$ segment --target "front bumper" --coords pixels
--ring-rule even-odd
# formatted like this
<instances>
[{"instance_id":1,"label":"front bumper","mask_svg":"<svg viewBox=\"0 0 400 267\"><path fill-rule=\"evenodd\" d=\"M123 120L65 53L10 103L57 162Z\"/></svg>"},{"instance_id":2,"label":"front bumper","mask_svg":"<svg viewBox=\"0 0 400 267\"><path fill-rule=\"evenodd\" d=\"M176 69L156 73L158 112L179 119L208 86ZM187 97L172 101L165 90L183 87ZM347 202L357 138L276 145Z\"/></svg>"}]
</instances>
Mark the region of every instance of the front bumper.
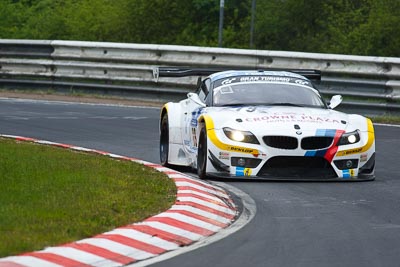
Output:
<instances>
[{"instance_id":1,"label":"front bumper","mask_svg":"<svg viewBox=\"0 0 400 267\"><path fill-rule=\"evenodd\" d=\"M278 156L272 157L266 160L257 159L259 163L255 168L228 165L219 160L210 150L210 155L209 159L213 170L207 174L211 177L224 178L235 178L265 180L290 181L296 181L300 180L309 181L333 181L346 180L350 181L359 180L374 180L375 156L374 152L367 162L360 167L359 159L344 159L328 162L325 158L317 156L312 157L304 156ZM340 167L335 166L344 161L349 161L357 164L351 169L347 169L342 163ZM249 162L249 160L243 160L243 162ZM244 157L241 159L252 159Z\"/></svg>"},{"instance_id":2,"label":"front bumper","mask_svg":"<svg viewBox=\"0 0 400 267\"><path fill-rule=\"evenodd\" d=\"M324 149L309 150L305 150L299 147L290 149L275 148L264 144L245 144L245 147L238 147L239 143L229 144L222 134L216 134L219 139L217 143L215 138L208 143L208 154L209 164L207 164L207 174L214 177L233 178L246 178L276 180L297 180L318 181L341 180L374 180L375 156L375 144L373 132L362 132L361 142L353 145L338 146L337 144L340 134L336 132L334 140L330 146Z\"/></svg>"},{"instance_id":3,"label":"front bumper","mask_svg":"<svg viewBox=\"0 0 400 267\"><path fill-rule=\"evenodd\" d=\"M367 176L360 176L347 178L339 177L315 177L301 176L297 177L271 176L239 176L222 173L210 173L207 175L211 178L220 179L244 180L252 180L257 181L255 180L268 181L292 181L290 182L297 181L312 182L333 181L331 182L340 181L350 181L348 182L355 181L371 181L375 180L375 175Z\"/></svg>"}]
</instances>

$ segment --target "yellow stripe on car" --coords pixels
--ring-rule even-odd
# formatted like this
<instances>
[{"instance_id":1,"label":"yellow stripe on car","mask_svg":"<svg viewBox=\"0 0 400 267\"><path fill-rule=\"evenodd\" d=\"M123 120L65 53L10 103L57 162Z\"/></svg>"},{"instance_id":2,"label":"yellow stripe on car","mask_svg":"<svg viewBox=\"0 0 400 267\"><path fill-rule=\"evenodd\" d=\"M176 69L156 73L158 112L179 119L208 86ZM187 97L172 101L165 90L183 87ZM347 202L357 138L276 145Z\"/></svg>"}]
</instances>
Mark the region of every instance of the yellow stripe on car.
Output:
<instances>
[{"instance_id":1,"label":"yellow stripe on car","mask_svg":"<svg viewBox=\"0 0 400 267\"><path fill-rule=\"evenodd\" d=\"M206 126L207 134L208 137L215 146L222 150L237 152L242 153L255 155L259 155L260 154L258 150L256 149L248 148L239 146L231 145L221 142L218 138L216 134L213 121L210 116L204 115L202 115L199 119L199 121L203 118L205 122Z\"/></svg>"},{"instance_id":2,"label":"yellow stripe on car","mask_svg":"<svg viewBox=\"0 0 400 267\"><path fill-rule=\"evenodd\" d=\"M361 153L368 151L373 144L375 139L374 132L374 130L372 122L369 118L367 122L368 130L368 141L366 145L362 147L356 148L340 151L337 152L336 156L340 157L342 156L346 156L354 154Z\"/></svg>"}]
</instances>

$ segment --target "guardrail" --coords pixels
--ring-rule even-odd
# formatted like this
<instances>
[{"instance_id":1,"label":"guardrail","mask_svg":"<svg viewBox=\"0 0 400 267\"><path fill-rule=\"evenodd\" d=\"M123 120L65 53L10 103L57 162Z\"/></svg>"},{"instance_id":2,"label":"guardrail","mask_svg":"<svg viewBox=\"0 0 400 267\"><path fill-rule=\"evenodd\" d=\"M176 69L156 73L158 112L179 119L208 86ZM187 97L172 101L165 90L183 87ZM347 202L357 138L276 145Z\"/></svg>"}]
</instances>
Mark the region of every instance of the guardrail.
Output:
<instances>
[{"instance_id":1,"label":"guardrail","mask_svg":"<svg viewBox=\"0 0 400 267\"><path fill-rule=\"evenodd\" d=\"M81 91L100 94L120 95L137 99L152 100L161 102L174 101L185 98L186 93L194 89L197 78L160 78L156 81L153 77L153 69L158 66L184 66L214 68L251 69L284 68L317 69L322 71L322 81L317 86L325 97L336 94L342 94L345 100L340 108L369 115L400 113L400 58L351 56L345 55L253 50L166 45L129 44L115 43L66 41L14 40L0 40L0 85L4 88L52 89L60 91Z\"/></svg>"}]
</instances>

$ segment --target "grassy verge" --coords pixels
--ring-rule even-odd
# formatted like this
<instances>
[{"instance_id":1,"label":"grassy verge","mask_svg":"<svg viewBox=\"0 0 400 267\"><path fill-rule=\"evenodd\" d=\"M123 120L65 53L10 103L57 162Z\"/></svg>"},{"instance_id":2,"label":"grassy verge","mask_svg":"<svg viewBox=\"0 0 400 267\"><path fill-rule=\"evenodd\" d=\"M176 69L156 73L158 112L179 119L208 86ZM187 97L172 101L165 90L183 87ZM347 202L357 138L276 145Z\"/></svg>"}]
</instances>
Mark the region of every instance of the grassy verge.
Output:
<instances>
[{"instance_id":1,"label":"grassy verge","mask_svg":"<svg viewBox=\"0 0 400 267\"><path fill-rule=\"evenodd\" d=\"M104 95L99 94L77 93L72 92L68 93L64 93L50 90L46 91L40 90L22 90L0 89L0 97L14 98L31 99L41 100L60 101L74 102L89 103L98 103L111 104L140 106L161 107L164 103L154 100L149 100L129 98L120 96Z\"/></svg>"},{"instance_id":2,"label":"grassy verge","mask_svg":"<svg viewBox=\"0 0 400 267\"><path fill-rule=\"evenodd\" d=\"M375 123L379 123L396 124L400 124L400 117L398 116L378 116L376 117L372 117L371 120Z\"/></svg>"},{"instance_id":3,"label":"grassy verge","mask_svg":"<svg viewBox=\"0 0 400 267\"><path fill-rule=\"evenodd\" d=\"M174 203L176 192L175 184L163 174L139 164L125 161L118 161L104 156L77 152L59 148L5 139L0 138L0 257L17 254L27 251L40 250L47 246L53 246L92 236L112 229L116 227L142 220L150 216L166 210Z\"/></svg>"}]
</instances>

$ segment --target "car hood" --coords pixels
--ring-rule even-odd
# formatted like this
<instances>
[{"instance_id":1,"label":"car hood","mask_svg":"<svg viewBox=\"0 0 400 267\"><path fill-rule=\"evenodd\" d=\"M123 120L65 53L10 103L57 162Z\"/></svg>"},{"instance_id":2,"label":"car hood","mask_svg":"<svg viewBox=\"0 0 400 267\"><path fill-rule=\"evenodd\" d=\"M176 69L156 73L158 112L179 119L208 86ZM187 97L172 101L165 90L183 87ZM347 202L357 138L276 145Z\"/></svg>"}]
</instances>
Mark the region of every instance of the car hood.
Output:
<instances>
[{"instance_id":1,"label":"car hood","mask_svg":"<svg viewBox=\"0 0 400 267\"><path fill-rule=\"evenodd\" d=\"M327 129L346 130L349 123L349 115L344 113L328 109L279 106L256 106L243 106L241 107L217 107L207 108L205 113L211 116L214 122L214 126L216 129L225 127L229 127L240 130L252 131L255 135L256 133L265 134L265 129L270 134L292 135L300 132L304 133L308 132L310 135L314 135L316 130Z\"/></svg>"}]
</instances>

